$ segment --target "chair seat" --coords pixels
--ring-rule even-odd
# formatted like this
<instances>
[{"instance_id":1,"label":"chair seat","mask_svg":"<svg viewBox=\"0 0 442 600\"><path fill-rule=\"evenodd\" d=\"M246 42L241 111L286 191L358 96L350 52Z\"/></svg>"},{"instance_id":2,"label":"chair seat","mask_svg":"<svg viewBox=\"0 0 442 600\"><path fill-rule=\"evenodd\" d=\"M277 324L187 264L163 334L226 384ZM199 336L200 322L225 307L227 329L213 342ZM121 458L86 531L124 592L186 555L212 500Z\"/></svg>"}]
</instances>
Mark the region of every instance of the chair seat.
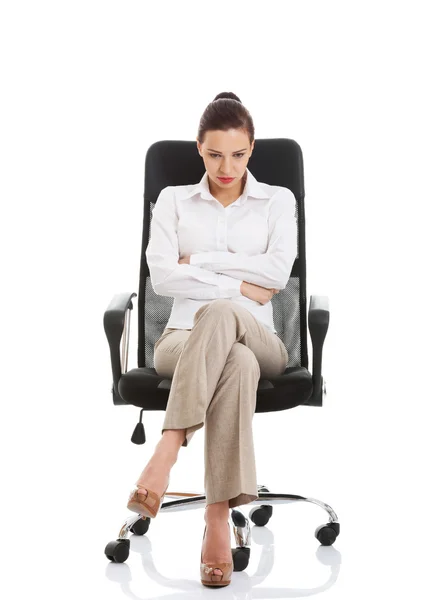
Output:
<instances>
[{"instance_id":1,"label":"chair seat","mask_svg":"<svg viewBox=\"0 0 442 600\"><path fill-rule=\"evenodd\" d=\"M289 367L283 374L267 379L259 379L257 391L257 402L255 412L269 412L289 409L304 404L311 396L313 387L311 374L305 367ZM151 410L165 410L171 386L172 379L159 376L154 368L143 367L133 369L122 375L119 381L118 388L121 398L128 404Z\"/></svg>"}]
</instances>

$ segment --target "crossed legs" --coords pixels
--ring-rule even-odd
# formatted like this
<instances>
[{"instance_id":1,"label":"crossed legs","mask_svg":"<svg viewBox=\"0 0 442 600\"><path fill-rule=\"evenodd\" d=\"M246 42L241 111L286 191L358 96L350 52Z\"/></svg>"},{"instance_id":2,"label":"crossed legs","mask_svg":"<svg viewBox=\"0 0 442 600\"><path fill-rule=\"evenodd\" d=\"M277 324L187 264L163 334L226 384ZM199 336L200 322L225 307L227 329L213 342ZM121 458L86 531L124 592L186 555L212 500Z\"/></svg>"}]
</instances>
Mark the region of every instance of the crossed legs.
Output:
<instances>
[{"instance_id":1,"label":"crossed legs","mask_svg":"<svg viewBox=\"0 0 442 600\"><path fill-rule=\"evenodd\" d=\"M203 562L229 562L231 558L229 530L226 526L230 507L248 503L258 498L253 443L252 420L255 409L257 384L260 376L282 373L286 366L287 354L282 342L255 319L248 310L226 299L219 299L203 306L196 312L193 330L166 330L155 346L155 367L159 375L173 378L161 438L151 459L143 471L137 483L138 487L146 486L160 495L165 489L170 470L176 462L180 447L187 445L197 429L205 426L205 484L207 503L205 514L207 529L203 547Z\"/></svg>"}]
</instances>

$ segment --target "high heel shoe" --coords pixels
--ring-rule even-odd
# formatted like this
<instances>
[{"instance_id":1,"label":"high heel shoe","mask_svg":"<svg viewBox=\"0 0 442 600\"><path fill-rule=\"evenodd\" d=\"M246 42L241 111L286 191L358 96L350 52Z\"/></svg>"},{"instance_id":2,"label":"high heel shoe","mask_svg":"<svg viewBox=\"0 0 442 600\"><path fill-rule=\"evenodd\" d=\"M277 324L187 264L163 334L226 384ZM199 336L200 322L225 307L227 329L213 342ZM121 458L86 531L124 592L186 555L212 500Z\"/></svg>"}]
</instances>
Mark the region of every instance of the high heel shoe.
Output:
<instances>
[{"instance_id":1,"label":"high heel shoe","mask_svg":"<svg viewBox=\"0 0 442 600\"><path fill-rule=\"evenodd\" d=\"M128 502L127 507L130 510L146 517L155 518L162 505L166 493L169 486L170 478L169 476L166 488L161 497L141 484L137 484L137 488L131 491ZM147 494L139 490L141 489L146 490Z\"/></svg>"},{"instance_id":2,"label":"high heel shoe","mask_svg":"<svg viewBox=\"0 0 442 600\"><path fill-rule=\"evenodd\" d=\"M202 552L201 550L200 570L201 583L206 586L217 587L226 586L231 583L231 577L233 569L233 561L221 563L202 563ZM213 572L217 569L222 570L222 575L216 574ZM204 542L207 526L205 526L203 537L203 542Z\"/></svg>"}]
</instances>

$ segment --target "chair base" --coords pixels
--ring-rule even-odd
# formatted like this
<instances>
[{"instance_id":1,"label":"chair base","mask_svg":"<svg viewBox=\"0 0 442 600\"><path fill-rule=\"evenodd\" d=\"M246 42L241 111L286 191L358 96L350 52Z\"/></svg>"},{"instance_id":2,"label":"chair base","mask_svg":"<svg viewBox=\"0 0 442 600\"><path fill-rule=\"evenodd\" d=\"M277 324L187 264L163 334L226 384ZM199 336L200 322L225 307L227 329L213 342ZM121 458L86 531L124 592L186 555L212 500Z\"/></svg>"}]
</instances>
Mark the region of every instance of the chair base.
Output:
<instances>
[{"instance_id":1,"label":"chair base","mask_svg":"<svg viewBox=\"0 0 442 600\"><path fill-rule=\"evenodd\" d=\"M328 513L328 523L317 527L315 531L315 536L322 546L329 546L333 544L340 532L340 526L336 512L327 504L314 498L290 494L284 494L270 493L266 487L261 485L258 489L258 498L246 505L252 507L249 513L250 520L256 525L261 527L267 524L273 513L273 505L303 501L312 503L317 505ZM114 562L123 562L128 558L130 545L129 534L143 535L149 528L152 519L139 515L133 515L126 519L119 532L118 539L107 544L105 551L107 558ZM251 547L251 530L249 520L237 507L231 509L231 519L237 547L231 550L234 563L234 571L244 570L248 565ZM204 494L200 494L181 492L167 492L165 497L174 497L178 499L163 502L159 512L169 512L181 510L191 510L206 506L206 498Z\"/></svg>"}]
</instances>

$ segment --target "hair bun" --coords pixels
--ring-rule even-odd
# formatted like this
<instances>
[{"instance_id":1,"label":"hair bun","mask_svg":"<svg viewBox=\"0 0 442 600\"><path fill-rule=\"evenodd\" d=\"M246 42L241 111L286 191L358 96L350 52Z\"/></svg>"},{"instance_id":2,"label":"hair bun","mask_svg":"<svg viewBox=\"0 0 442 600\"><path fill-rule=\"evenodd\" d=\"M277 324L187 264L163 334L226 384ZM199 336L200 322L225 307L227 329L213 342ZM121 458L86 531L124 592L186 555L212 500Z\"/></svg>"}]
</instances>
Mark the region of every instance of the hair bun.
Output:
<instances>
[{"instance_id":1,"label":"hair bun","mask_svg":"<svg viewBox=\"0 0 442 600\"><path fill-rule=\"evenodd\" d=\"M226 99L230 99L235 100L242 104L242 103L238 96L231 92L222 92L215 97L213 101L215 101L222 98Z\"/></svg>"}]
</instances>

